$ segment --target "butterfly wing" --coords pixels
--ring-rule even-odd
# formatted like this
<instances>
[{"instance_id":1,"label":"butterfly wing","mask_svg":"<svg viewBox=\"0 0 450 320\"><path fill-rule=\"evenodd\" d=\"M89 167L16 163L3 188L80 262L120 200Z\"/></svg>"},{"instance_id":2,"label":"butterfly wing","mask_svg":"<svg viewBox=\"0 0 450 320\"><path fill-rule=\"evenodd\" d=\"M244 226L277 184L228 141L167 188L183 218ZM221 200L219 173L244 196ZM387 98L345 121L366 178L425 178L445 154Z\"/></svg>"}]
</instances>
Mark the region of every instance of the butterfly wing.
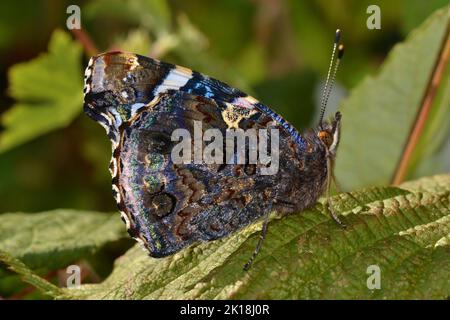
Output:
<instances>
[{"instance_id":1,"label":"butterfly wing","mask_svg":"<svg viewBox=\"0 0 450 320\"><path fill-rule=\"evenodd\" d=\"M164 94L153 104L137 114L130 125L123 130L119 146L120 153L117 159L119 170L116 185L118 192L119 207L124 211L130 221L130 229L134 236L143 239L153 256L166 256L195 241L216 239L224 236L257 219L266 212L272 199L278 177L274 175L261 175L259 165L243 164L239 165L228 164L182 163L174 161L172 152L177 142L172 141L171 135L176 130L185 129L193 139L197 134L194 120L201 124L202 135L209 129L219 130L224 136L228 127L222 116L222 112L226 110L226 106L211 100L179 91ZM207 143L201 141L203 150ZM259 117L267 117L260 112Z\"/></svg>"},{"instance_id":2,"label":"butterfly wing","mask_svg":"<svg viewBox=\"0 0 450 320\"><path fill-rule=\"evenodd\" d=\"M92 59L86 72L85 97L85 111L92 118L104 126L113 144L113 155L110 168L113 179L113 192L124 220L131 235L144 244L152 256L159 257L171 254L196 241L217 239L256 220L272 208L290 212L296 208L296 198L309 192L300 182L304 179L300 170L309 159L302 154L313 154L315 146L310 144L288 123L272 111L244 93L221 82L187 69L137 55L122 53L107 53ZM212 164L174 161L172 152L175 146L172 135L175 130L182 129L192 137L196 137L196 122L201 124L201 137L209 129L218 130L224 137L229 128L279 130L279 149L283 156L279 158L279 169L276 173L268 175L261 172L268 165L244 163L240 164ZM200 138L202 151L207 144ZM246 151L251 146L246 142Z\"/></svg>"},{"instance_id":3,"label":"butterfly wing","mask_svg":"<svg viewBox=\"0 0 450 320\"><path fill-rule=\"evenodd\" d=\"M249 95L220 81L183 67L163 62L150 58L134 54L119 52L109 52L91 58L85 73L85 112L96 121L107 127L109 121L104 116L111 116L117 129L122 122L131 118L137 111L159 95L166 92L175 90L201 96L218 101L229 103L239 109L255 109L268 115L288 132L292 137L302 148L306 148L306 142L296 129L283 118L268 107ZM112 139L114 132L108 133Z\"/></svg>"}]
</instances>

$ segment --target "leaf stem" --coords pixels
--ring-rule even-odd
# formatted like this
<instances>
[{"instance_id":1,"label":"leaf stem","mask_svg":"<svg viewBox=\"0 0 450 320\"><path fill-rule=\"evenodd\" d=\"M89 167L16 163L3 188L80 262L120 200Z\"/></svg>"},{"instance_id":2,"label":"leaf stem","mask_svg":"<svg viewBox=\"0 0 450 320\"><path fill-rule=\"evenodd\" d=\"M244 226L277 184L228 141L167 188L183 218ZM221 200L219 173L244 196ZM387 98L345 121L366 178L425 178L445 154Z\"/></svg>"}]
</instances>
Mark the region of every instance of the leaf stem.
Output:
<instances>
[{"instance_id":1,"label":"leaf stem","mask_svg":"<svg viewBox=\"0 0 450 320\"><path fill-rule=\"evenodd\" d=\"M449 18L438 60L437 60L426 89L421 105L420 109L411 131L399 162L396 169L392 182L393 185L398 185L405 180L413 152L420 138L426 123L426 121L430 112L434 98L436 94L450 56L450 11L449 14Z\"/></svg>"},{"instance_id":2,"label":"leaf stem","mask_svg":"<svg viewBox=\"0 0 450 320\"><path fill-rule=\"evenodd\" d=\"M80 42L83 47L86 54L90 57L95 55L99 52L96 46L87 32L82 29L71 29L71 31L77 40L79 42Z\"/></svg>"}]
</instances>

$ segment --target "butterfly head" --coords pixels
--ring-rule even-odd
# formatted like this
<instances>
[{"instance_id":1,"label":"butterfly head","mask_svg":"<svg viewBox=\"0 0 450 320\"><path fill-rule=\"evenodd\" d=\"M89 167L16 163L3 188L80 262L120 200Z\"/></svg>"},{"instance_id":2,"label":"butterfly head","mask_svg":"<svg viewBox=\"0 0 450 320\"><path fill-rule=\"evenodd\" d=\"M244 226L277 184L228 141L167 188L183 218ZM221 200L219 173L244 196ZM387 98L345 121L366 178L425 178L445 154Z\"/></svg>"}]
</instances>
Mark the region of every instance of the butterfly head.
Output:
<instances>
[{"instance_id":1,"label":"butterfly head","mask_svg":"<svg viewBox=\"0 0 450 320\"><path fill-rule=\"evenodd\" d=\"M341 113L337 112L333 120L329 123L322 123L319 127L317 132L317 136L323 144L327 150L330 155L335 156L340 137L340 131Z\"/></svg>"}]
</instances>

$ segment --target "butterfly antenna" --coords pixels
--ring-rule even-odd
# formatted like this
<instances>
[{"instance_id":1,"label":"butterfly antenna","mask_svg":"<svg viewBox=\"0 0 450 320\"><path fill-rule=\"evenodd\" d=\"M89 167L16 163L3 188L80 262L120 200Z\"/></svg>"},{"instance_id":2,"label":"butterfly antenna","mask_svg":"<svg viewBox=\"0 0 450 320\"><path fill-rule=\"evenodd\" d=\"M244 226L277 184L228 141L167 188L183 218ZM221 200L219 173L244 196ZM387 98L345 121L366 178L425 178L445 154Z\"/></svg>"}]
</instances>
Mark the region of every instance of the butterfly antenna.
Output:
<instances>
[{"instance_id":1,"label":"butterfly antenna","mask_svg":"<svg viewBox=\"0 0 450 320\"><path fill-rule=\"evenodd\" d=\"M343 44L340 44L338 48L338 52L336 62L333 69L333 72L330 79L329 85L324 102L323 110L325 110L325 108L327 104L333 88L336 76L336 75L339 65L344 53L344 48ZM323 113L322 116L323 118Z\"/></svg>"},{"instance_id":2,"label":"butterfly antenna","mask_svg":"<svg viewBox=\"0 0 450 320\"><path fill-rule=\"evenodd\" d=\"M338 51L338 58L335 65L339 65L339 48L342 46L339 46L341 32L340 29L336 29L335 38L333 46L332 53L326 79L325 85L323 89L321 100L321 104L319 121L319 125L322 126L322 123L324 115L329 94L328 92L331 92L332 86L332 82L330 83L330 79L336 74L337 68L332 66L335 66L334 60L337 49ZM342 53L341 56L342 59Z\"/></svg>"}]
</instances>

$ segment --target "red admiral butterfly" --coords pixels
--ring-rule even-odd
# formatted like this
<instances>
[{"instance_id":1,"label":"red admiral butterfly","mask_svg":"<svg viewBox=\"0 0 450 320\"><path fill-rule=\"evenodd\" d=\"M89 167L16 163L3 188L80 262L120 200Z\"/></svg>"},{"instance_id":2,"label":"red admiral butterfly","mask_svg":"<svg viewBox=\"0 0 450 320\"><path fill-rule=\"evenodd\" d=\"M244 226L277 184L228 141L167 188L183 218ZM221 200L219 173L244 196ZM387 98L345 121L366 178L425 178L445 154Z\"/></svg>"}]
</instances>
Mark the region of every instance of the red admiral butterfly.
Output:
<instances>
[{"instance_id":1,"label":"red admiral butterfly","mask_svg":"<svg viewBox=\"0 0 450 320\"><path fill-rule=\"evenodd\" d=\"M189 69L135 54L119 52L108 52L91 58L85 73L84 110L86 114L105 128L112 145L111 173L113 194L129 234L145 247L153 258L170 255L195 242L214 240L225 236L263 217L264 222L260 240L253 255L244 268L248 269L260 249L266 233L269 213L274 210L282 214L298 212L313 205L324 191L329 189L332 177L332 169L339 141L341 114L337 112L332 122L323 122L323 116L338 65L343 53L343 46L339 44L340 30L336 34L332 57L322 100L321 116L318 127L301 134L278 114L252 97L224 83ZM244 138L243 149L239 152L235 146L230 147L220 140L220 135L227 137L225 143L230 141L227 135L233 128L246 132L266 132L265 136L256 136L256 140ZM274 129L277 135L268 137L269 143L263 144L273 156L276 150L282 156L265 162L251 161L251 151ZM186 132L182 162L175 158L174 148L180 147L174 138L174 132ZM202 150L205 155L209 140L222 148L211 153L214 159L222 161L202 161ZM194 152L200 150L200 159L194 153L194 161L190 161L192 145ZM276 170L268 174L264 171L276 163ZM336 221L340 222L330 207L330 211ZM234 163L239 154L244 156ZM260 160L261 155L252 158Z\"/></svg>"}]
</instances>

